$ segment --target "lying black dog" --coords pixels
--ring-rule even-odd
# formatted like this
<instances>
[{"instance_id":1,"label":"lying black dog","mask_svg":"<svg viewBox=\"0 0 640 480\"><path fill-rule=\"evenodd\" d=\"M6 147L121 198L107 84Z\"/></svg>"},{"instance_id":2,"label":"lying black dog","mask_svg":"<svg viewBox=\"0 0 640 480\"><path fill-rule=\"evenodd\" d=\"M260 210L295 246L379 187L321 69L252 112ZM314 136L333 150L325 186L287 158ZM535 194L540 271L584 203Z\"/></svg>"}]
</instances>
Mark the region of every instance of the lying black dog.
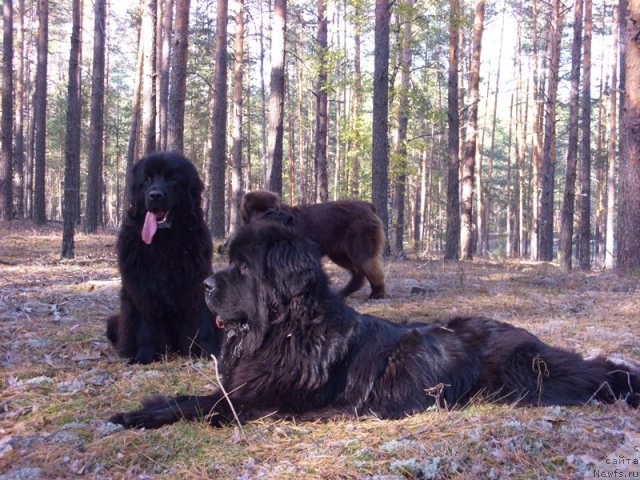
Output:
<instances>
[{"instance_id":1,"label":"lying black dog","mask_svg":"<svg viewBox=\"0 0 640 480\"><path fill-rule=\"evenodd\" d=\"M444 407L462 406L473 399L529 405L580 405L595 399L610 403L621 397L636 408L640 400L640 374L635 366L602 358L586 360L576 353L549 346L526 330L486 318L460 318L429 324L419 323L400 325L369 315L362 315L347 306L329 288L319 262L319 253L313 245L282 225L260 223L241 229L230 245L231 267L211 276L205 281L208 306L217 312L225 332L220 361L224 391L228 392L228 399L220 389L207 396L156 397L143 402L143 409L114 415L110 421L124 426L154 428L183 419L203 418L215 425L226 424L234 420L233 405L240 420L245 421L275 412L275 418L318 419L374 415L379 418L394 419L422 411L435 404Z\"/></svg>"},{"instance_id":2,"label":"lying black dog","mask_svg":"<svg viewBox=\"0 0 640 480\"><path fill-rule=\"evenodd\" d=\"M206 355L218 353L222 337L221 331L215 327L213 315L205 304L203 280L211 273L212 243L208 228L204 222L201 201L203 185L193 164L181 155L166 152L153 154L143 158L133 166L129 208L119 233L117 244L118 264L122 281L120 297L120 313L108 319L107 336L122 357L136 363L150 363L168 353Z\"/></svg>"}]
</instances>

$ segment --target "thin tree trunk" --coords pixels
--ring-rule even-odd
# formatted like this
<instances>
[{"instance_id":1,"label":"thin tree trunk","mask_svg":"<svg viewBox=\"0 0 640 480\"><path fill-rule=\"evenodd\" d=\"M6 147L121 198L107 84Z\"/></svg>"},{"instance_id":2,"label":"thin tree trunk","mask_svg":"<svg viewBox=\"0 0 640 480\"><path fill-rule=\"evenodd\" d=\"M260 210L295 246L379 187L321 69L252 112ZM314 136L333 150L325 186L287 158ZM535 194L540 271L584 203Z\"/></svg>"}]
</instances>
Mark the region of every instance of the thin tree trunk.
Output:
<instances>
[{"instance_id":1,"label":"thin tree trunk","mask_svg":"<svg viewBox=\"0 0 640 480\"><path fill-rule=\"evenodd\" d=\"M189 21L190 0L176 0L175 23L175 29L170 77L170 90L168 102L167 121L167 149L182 153L184 149L184 120L186 89Z\"/></svg>"},{"instance_id":2,"label":"thin tree trunk","mask_svg":"<svg viewBox=\"0 0 640 480\"><path fill-rule=\"evenodd\" d=\"M556 152L555 148L557 92L559 76L560 45L562 26L562 19L560 11L560 0L553 0L552 9L552 15L549 34L549 49L548 82L546 96L542 178L541 207L540 214L540 249L539 254L540 260L549 261L553 260L554 192L554 185Z\"/></svg>"},{"instance_id":3,"label":"thin tree trunk","mask_svg":"<svg viewBox=\"0 0 640 480\"><path fill-rule=\"evenodd\" d=\"M92 83L90 106L89 151L89 159L87 185L87 199L85 221L85 230L89 233L95 233L102 222L103 163L104 107L104 99L105 77L106 0L94 0L95 11Z\"/></svg>"},{"instance_id":4,"label":"thin tree trunk","mask_svg":"<svg viewBox=\"0 0 640 480\"><path fill-rule=\"evenodd\" d=\"M158 121L160 126L158 143L160 150L167 150L168 122L168 110L170 81L169 77L170 73L170 60L172 58L172 51L171 47L172 43L173 5L173 0L164 0L162 11L162 26L160 30L161 36L158 40L158 59L159 64L158 73Z\"/></svg>"},{"instance_id":5,"label":"thin tree trunk","mask_svg":"<svg viewBox=\"0 0 640 480\"><path fill-rule=\"evenodd\" d=\"M271 62L268 141L267 156L267 189L282 196L282 186L284 115L284 96L285 80L284 76L285 56L285 40L287 4L286 0L274 0L274 9L272 25Z\"/></svg>"},{"instance_id":6,"label":"thin tree trunk","mask_svg":"<svg viewBox=\"0 0 640 480\"><path fill-rule=\"evenodd\" d=\"M47 98L48 28L48 13L49 7L48 0L38 0L37 58L33 113L34 133L34 186L33 217L35 224L45 224L47 220L45 191L46 175L46 128Z\"/></svg>"},{"instance_id":7,"label":"thin tree trunk","mask_svg":"<svg viewBox=\"0 0 640 480\"><path fill-rule=\"evenodd\" d=\"M618 199L618 208L620 208L621 200L625 195L624 189L626 184L622 179L622 173L625 169L626 156L624 150L625 142L622 136L624 117L624 94L626 86L626 75L625 66L626 62L627 34L626 35L628 12L628 0L619 0L619 33L620 37L619 48L619 73L618 92L620 92L618 103L618 129L619 133L618 156L618 187L617 191ZM618 246L616 254L616 262L619 266L621 253L620 243L622 224L620 216L617 225L617 230Z\"/></svg>"},{"instance_id":8,"label":"thin tree trunk","mask_svg":"<svg viewBox=\"0 0 640 480\"><path fill-rule=\"evenodd\" d=\"M227 28L228 0L220 0L217 3L216 24L215 71L213 91L213 104L210 122L212 135L211 149L209 155L210 192L211 192L209 207L211 233L214 239L222 239L225 235L225 207L226 141L227 107Z\"/></svg>"},{"instance_id":9,"label":"thin tree trunk","mask_svg":"<svg viewBox=\"0 0 640 480\"><path fill-rule=\"evenodd\" d=\"M15 149L14 153L15 167L13 173L15 177L16 191L15 190L16 213L20 218L25 217L25 179L24 170L25 166L24 143L24 83L25 85L24 66L25 60L24 55L25 51L24 44L24 0L19 0L19 12L17 20L16 37L16 50L17 60L15 94Z\"/></svg>"},{"instance_id":10,"label":"thin tree trunk","mask_svg":"<svg viewBox=\"0 0 640 480\"><path fill-rule=\"evenodd\" d=\"M132 180L130 175L131 169L137 156L137 141L141 115L141 94L144 56L144 45L143 41L144 35L143 29L145 25L141 23L138 32L138 50L134 76L134 82L132 102L128 144L127 148L124 199L124 205L127 209L129 204L128 198Z\"/></svg>"},{"instance_id":11,"label":"thin tree trunk","mask_svg":"<svg viewBox=\"0 0 640 480\"><path fill-rule=\"evenodd\" d=\"M640 269L640 77L638 73L640 69L640 0L629 0L625 33L626 47L624 67L625 77L625 84L623 106L623 121L621 127L621 135L624 159L620 171L620 180L622 185L619 208L619 222L620 226L619 247L619 268L628 271Z\"/></svg>"},{"instance_id":12,"label":"thin tree trunk","mask_svg":"<svg viewBox=\"0 0 640 480\"><path fill-rule=\"evenodd\" d=\"M532 259L539 259L540 233L540 204L542 188L542 163L543 133L542 122L544 111L541 93L545 82L539 78L539 53L538 42L539 42L537 25L538 21L538 0L532 0L532 4L533 16L532 20L533 68L533 96L536 109L535 114L535 122L533 142L532 171L532 197L531 201L532 205L531 211L532 211L531 223L532 227L530 249Z\"/></svg>"},{"instance_id":13,"label":"thin tree trunk","mask_svg":"<svg viewBox=\"0 0 640 480\"><path fill-rule=\"evenodd\" d=\"M61 252L61 258L74 258L74 248L75 227L79 214L78 210L80 193L80 152L81 130L81 77L82 15L82 0L72 0L72 25L69 67L67 110L67 124L65 144L65 167L63 211L63 232Z\"/></svg>"},{"instance_id":14,"label":"thin tree trunk","mask_svg":"<svg viewBox=\"0 0 640 480\"><path fill-rule=\"evenodd\" d=\"M572 264L573 229L574 219L576 170L578 146L578 115L580 71L582 36L583 0L576 0L575 7L572 50L571 55L572 61L569 112L569 127L565 184L561 223L560 241L559 248L561 266L566 270L571 270Z\"/></svg>"},{"instance_id":15,"label":"thin tree trunk","mask_svg":"<svg viewBox=\"0 0 640 480\"><path fill-rule=\"evenodd\" d=\"M394 221L394 248L396 253L403 254L404 250L403 246L405 229L405 203L408 161L407 156L407 133L409 121L409 103L411 76L412 50L412 31L414 0L406 0L402 18L400 73L400 81L398 115L397 151L398 155L397 174L394 187L394 203L393 207Z\"/></svg>"},{"instance_id":16,"label":"thin tree trunk","mask_svg":"<svg viewBox=\"0 0 640 480\"><path fill-rule=\"evenodd\" d=\"M615 258L614 254L615 242L614 234L615 230L615 226L616 184L615 180L616 168L616 145L617 93L618 47L620 31L619 30L619 7L614 5L613 14L613 44L614 60L612 64L610 96L610 113L609 124L608 157L607 192L605 247L605 261L604 265L606 269L612 269L615 265Z\"/></svg>"},{"instance_id":17,"label":"thin tree trunk","mask_svg":"<svg viewBox=\"0 0 640 480\"><path fill-rule=\"evenodd\" d=\"M155 68L156 64L155 58L156 54L156 23L157 19L156 12L157 0L144 0L144 8L142 20L143 24L142 30L143 34L144 55L142 85L142 132L141 153L145 155L156 151L156 105L155 78L156 72Z\"/></svg>"},{"instance_id":18,"label":"thin tree trunk","mask_svg":"<svg viewBox=\"0 0 640 480\"><path fill-rule=\"evenodd\" d=\"M461 237L461 251L462 259L472 259L473 253L473 202L475 186L475 160L477 145L478 110L479 100L480 63L482 39L484 27L485 0L476 0L473 34L472 57L470 69L469 94L469 105L464 154L464 159L462 169L462 188Z\"/></svg>"},{"instance_id":19,"label":"thin tree trunk","mask_svg":"<svg viewBox=\"0 0 640 480\"><path fill-rule=\"evenodd\" d=\"M583 72L582 122L581 165L581 192L580 237L579 260L581 270L589 270L591 265L590 243L591 233L591 111L591 48L592 26L592 0L585 0L584 39Z\"/></svg>"},{"instance_id":20,"label":"thin tree trunk","mask_svg":"<svg viewBox=\"0 0 640 480\"><path fill-rule=\"evenodd\" d=\"M360 132L362 121L362 89L361 66L361 54L360 47L361 39L362 19L361 15L362 9L360 2L354 2L354 36L353 55L354 59L352 76L353 82L351 104L351 119L352 137L357 136ZM357 198L360 192L360 147L355 140L350 140L347 148L346 155L350 160L350 169L349 190L352 197Z\"/></svg>"},{"instance_id":21,"label":"thin tree trunk","mask_svg":"<svg viewBox=\"0 0 640 480\"><path fill-rule=\"evenodd\" d=\"M316 98L316 127L314 161L315 183L315 201L320 204L328 201L327 144L328 120L327 67L327 52L328 44L327 33L326 0L317 0L317 11L318 15L317 32L317 52L318 72L317 85L315 94Z\"/></svg>"},{"instance_id":22,"label":"thin tree trunk","mask_svg":"<svg viewBox=\"0 0 640 480\"><path fill-rule=\"evenodd\" d=\"M1 132L2 144L0 155L0 191L2 195L2 201L0 201L0 218L4 220L11 220L14 214L13 201L13 125L13 12L13 0L4 0L3 7L3 53L2 98Z\"/></svg>"},{"instance_id":23,"label":"thin tree trunk","mask_svg":"<svg viewBox=\"0 0 640 480\"><path fill-rule=\"evenodd\" d=\"M260 112L261 122L261 153L262 187L266 188L268 184L267 169L267 128L266 105L266 90L264 78L264 61L265 57L264 36L264 21L265 13L263 9L264 3L265 2L259 1L260 28L259 35L260 52L259 61L260 92L261 106Z\"/></svg>"},{"instance_id":24,"label":"thin tree trunk","mask_svg":"<svg viewBox=\"0 0 640 480\"><path fill-rule=\"evenodd\" d=\"M458 98L459 32L460 13L459 0L450 0L449 58L448 95L448 157L446 227L446 243L445 260L457 260L459 256L460 244L460 231L461 227L459 205L459 170L460 166L459 153L459 123Z\"/></svg>"},{"instance_id":25,"label":"thin tree trunk","mask_svg":"<svg viewBox=\"0 0 640 480\"><path fill-rule=\"evenodd\" d=\"M376 0L375 9L375 35L373 92L372 159L372 201L382 221L386 238L388 238L388 178L389 156L388 120L389 50L389 30L391 5L388 0ZM388 242L384 249L388 252Z\"/></svg>"},{"instance_id":26,"label":"thin tree trunk","mask_svg":"<svg viewBox=\"0 0 640 480\"><path fill-rule=\"evenodd\" d=\"M240 205L244 191L242 165L242 147L243 139L242 135L243 103L243 71L244 49L244 0L236 0L236 21L235 44L235 57L233 77L233 122L232 145L231 153L232 159L232 177L231 182L232 196L230 204L230 234L235 232L241 223L240 212Z\"/></svg>"}]
</instances>

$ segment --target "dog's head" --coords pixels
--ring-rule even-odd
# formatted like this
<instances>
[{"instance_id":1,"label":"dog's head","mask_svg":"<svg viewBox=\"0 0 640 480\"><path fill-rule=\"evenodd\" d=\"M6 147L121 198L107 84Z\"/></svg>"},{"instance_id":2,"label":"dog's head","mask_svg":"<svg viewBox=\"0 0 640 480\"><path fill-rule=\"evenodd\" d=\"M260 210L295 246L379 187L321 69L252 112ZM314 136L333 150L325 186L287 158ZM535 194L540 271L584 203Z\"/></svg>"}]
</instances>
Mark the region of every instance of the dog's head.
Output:
<instances>
[{"instance_id":1,"label":"dog's head","mask_svg":"<svg viewBox=\"0 0 640 480\"><path fill-rule=\"evenodd\" d=\"M244 225L251 223L253 220L258 219L266 212L271 209L280 209L281 205L281 200L278 194L268 191L253 191L245 194L242 199L240 209L242 221Z\"/></svg>"},{"instance_id":2,"label":"dog's head","mask_svg":"<svg viewBox=\"0 0 640 480\"><path fill-rule=\"evenodd\" d=\"M133 166L130 196L131 205L128 213L136 222L143 225L142 235L145 242L150 243L157 229L169 229L176 224L189 226L199 221L202 216L201 203L201 196L203 189L203 184L193 164L184 157L176 153L162 152L152 154L142 158Z\"/></svg>"},{"instance_id":3,"label":"dog's head","mask_svg":"<svg viewBox=\"0 0 640 480\"><path fill-rule=\"evenodd\" d=\"M205 296L209 308L216 313L218 325L226 329L227 339L232 338L242 347L235 347L234 355L258 349L269 328L293 316L296 322L304 322L317 299L323 297L327 289L327 279L321 267L319 252L315 244L301 237L281 222L260 221L244 227L235 235L229 246L230 266L224 270L216 272L205 280Z\"/></svg>"}]
</instances>

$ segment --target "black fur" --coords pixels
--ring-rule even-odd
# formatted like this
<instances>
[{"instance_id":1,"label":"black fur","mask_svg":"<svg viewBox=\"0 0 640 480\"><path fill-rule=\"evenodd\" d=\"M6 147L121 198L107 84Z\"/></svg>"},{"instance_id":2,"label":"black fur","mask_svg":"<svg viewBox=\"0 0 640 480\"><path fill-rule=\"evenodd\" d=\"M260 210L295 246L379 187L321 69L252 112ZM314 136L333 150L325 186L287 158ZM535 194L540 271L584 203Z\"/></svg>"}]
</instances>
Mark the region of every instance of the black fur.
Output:
<instances>
[{"instance_id":1,"label":"black fur","mask_svg":"<svg viewBox=\"0 0 640 480\"><path fill-rule=\"evenodd\" d=\"M602 358L586 360L576 353L549 346L526 330L486 318L459 318L433 323L396 324L374 316L358 314L330 290L315 247L282 225L261 223L249 226L240 231L230 244L231 266L206 279L207 302L224 324L225 335L220 360L224 387L240 419L247 420L269 413L277 418L318 419L374 415L380 418L393 419L420 412L433 405L444 407L463 406L472 399L527 405L581 405L592 399L610 403L621 397L634 407L639 404L640 378L636 367ZM143 403L142 409L113 416L110 421L129 427L153 428L179 420L205 417L214 425L233 422L233 412L220 390L206 396L155 397Z\"/></svg>"},{"instance_id":2,"label":"black fur","mask_svg":"<svg viewBox=\"0 0 640 480\"><path fill-rule=\"evenodd\" d=\"M122 357L136 363L149 363L168 353L204 355L218 354L222 335L205 303L203 281L211 272L212 244L208 229L203 219L201 204L202 183L194 166L186 158L174 153L156 153L143 158L133 166L130 199L131 204L122 225L117 242L118 264L122 280L120 313L108 320L107 335ZM142 241L141 232L147 211L155 212L167 221L158 225L158 229L150 245Z\"/></svg>"}]
</instances>

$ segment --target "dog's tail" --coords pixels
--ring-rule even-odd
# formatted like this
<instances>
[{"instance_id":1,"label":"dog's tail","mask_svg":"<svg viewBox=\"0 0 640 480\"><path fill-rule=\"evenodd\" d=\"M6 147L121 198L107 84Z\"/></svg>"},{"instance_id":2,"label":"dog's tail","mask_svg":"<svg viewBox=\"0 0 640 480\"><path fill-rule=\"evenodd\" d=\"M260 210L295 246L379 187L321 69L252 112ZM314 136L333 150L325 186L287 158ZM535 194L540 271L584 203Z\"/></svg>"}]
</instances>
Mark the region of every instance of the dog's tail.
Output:
<instances>
[{"instance_id":1,"label":"dog's tail","mask_svg":"<svg viewBox=\"0 0 640 480\"><path fill-rule=\"evenodd\" d=\"M630 363L602 357L585 359L577 353L556 348L540 343L527 343L517 346L506 359L501 368L504 385L511 394L511 399L517 398L521 403L535 405L578 405L597 400L607 403L612 403L620 399L624 400L635 409L640 405L640 368Z\"/></svg>"},{"instance_id":2,"label":"dog's tail","mask_svg":"<svg viewBox=\"0 0 640 480\"><path fill-rule=\"evenodd\" d=\"M107 320L107 324L106 335L108 339L112 344L112 345L116 346L118 341L118 335L119 315L112 315Z\"/></svg>"}]
</instances>

